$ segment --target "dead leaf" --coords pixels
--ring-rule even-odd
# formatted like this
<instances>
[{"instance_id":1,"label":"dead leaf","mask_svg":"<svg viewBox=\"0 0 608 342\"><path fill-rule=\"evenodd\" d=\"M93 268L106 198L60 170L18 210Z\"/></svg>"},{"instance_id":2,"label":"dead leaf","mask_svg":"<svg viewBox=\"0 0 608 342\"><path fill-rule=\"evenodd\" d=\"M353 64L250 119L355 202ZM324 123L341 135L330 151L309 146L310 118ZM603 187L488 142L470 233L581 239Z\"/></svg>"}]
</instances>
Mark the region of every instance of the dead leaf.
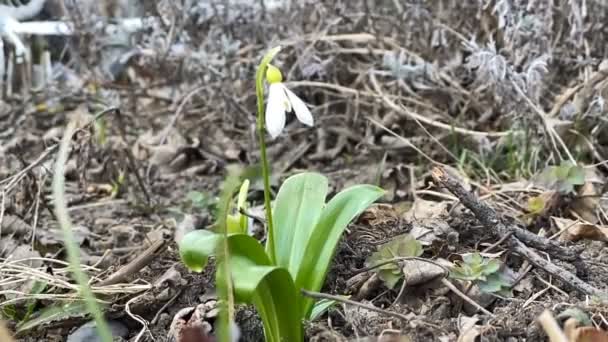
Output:
<instances>
[{"instance_id":1,"label":"dead leaf","mask_svg":"<svg viewBox=\"0 0 608 342\"><path fill-rule=\"evenodd\" d=\"M388 204L374 204L363 212L359 217L358 222L364 224L374 227L381 225L394 224L398 224L399 218L397 212L393 206Z\"/></svg>"},{"instance_id":2,"label":"dead leaf","mask_svg":"<svg viewBox=\"0 0 608 342\"><path fill-rule=\"evenodd\" d=\"M10 331L6 328L4 323L0 321L0 341L7 342L13 342L14 340L11 335Z\"/></svg>"},{"instance_id":3,"label":"dead leaf","mask_svg":"<svg viewBox=\"0 0 608 342\"><path fill-rule=\"evenodd\" d=\"M9 235L14 234L17 236L21 236L27 233L32 231L33 229L29 224L22 220L18 217L13 215L5 215L0 224L0 230L3 235Z\"/></svg>"},{"instance_id":4,"label":"dead leaf","mask_svg":"<svg viewBox=\"0 0 608 342\"><path fill-rule=\"evenodd\" d=\"M583 219L589 222L594 223L598 223L598 218L596 214L596 210L599 204L601 196L600 191L601 184L595 184L591 182L585 182L585 184L579 188L578 194L571 208Z\"/></svg>"},{"instance_id":5,"label":"dead leaf","mask_svg":"<svg viewBox=\"0 0 608 342\"><path fill-rule=\"evenodd\" d=\"M456 246L458 242L458 232L453 229L444 219L426 218L427 219L416 220L411 222L412 227L409 233L424 246L429 246L437 241L446 242L451 245Z\"/></svg>"},{"instance_id":6,"label":"dead leaf","mask_svg":"<svg viewBox=\"0 0 608 342\"><path fill-rule=\"evenodd\" d=\"M573 342L608 342L608 332L592 327L580 327L575 330L575 333L572 339Z\"/></svg>"},{"instance_id":7,"label":"dead leaf","mask_svg":"<svg viewBox=\"0 0 608 342\"><path fill-rule=\"evenodd\" d=\"M552 217L553 220L557 228L561 231L560 240L567 241L577 241L583 239L601 241L608 241L608 228L599 226L594 224L585 223L568 219L556 217Z\"/></svg>"},{"instance_id":8,"label":"dead leaf","mask_svg":"<svg viewBox=\"0 0 608 342\"><path fill-rule=\"evenodd\" d=\"M477 316L469 317L465 316L461 316L458 320L458 327L460 334L458 338L457 342L475 342L477 337L481 335L481 326L477 325L478 320Z\"/></svg>"},{"instance_id":9,"label":"dead leaf","mask_svg":"<svg viewBox=\"0 0 608 342\"><path fill-rule=\"evenodd\" d=\"M441 277L445 277L447 275L445 269L431 262L426 262L422 260L413 259L411 260L405 260L401 261L404 283L408 286L414 286L429 283Z\"/></svg>"},{"instance_id":10,"label":"dead leaf","mask_svg":"<svg viewBox=\"0 0 608 342\"><path fill-rule=\"evenodd\" d=\"M570 318L565 322L564 327L564 332L570 342L608 342L608 332L591 326L587 326L577 327L578 321L574 318Z\"/></svg>"},{"instance_id":11,"label":"dead leaf","mask_svg":"<svg viewBox=\"0 0 608 342\"><path fill-rule=\"evenodd\" d=\"M447 215L448 202L439 202L429 201L419 198L417 198L412 207L404 216L407 221L412 222L417 220L421 220L429 218L439 218L446 217Z\"/></svg>"}]
</instances>

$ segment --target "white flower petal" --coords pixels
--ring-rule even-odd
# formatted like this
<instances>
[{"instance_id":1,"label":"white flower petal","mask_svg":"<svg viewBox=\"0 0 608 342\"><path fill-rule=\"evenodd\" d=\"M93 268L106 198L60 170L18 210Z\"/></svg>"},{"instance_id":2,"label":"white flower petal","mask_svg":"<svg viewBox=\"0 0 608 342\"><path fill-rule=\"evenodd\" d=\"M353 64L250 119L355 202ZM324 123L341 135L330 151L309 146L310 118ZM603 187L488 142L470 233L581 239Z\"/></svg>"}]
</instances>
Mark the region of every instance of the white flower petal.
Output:
<instances>
[{"instance_id":1,"label":"white flower petal","mask_svg":"<svg viewBox=\"0 0 608 342\"><path fill-rule=\"evenodd\" d=\"M269 93L265 116L265 125L268 132L272 138L276 138L282 131L285 125L286 117L285 119L286 105L288 100L284 90L285 87L280 83L274 83L269 85Z\"/></svg>"},{"instance_id":2,"label":"white flower petal","mask_svg":"<svg viewBox=\"0 0 608 342\"><path fill-rule=\"evenodd\" d=\"M299 121L309 126L313 126L314 121L312 115L310 111L304 102L296 95L286 87L283 87L291 104L296 115Z\"/></svg>"}]
</instances>

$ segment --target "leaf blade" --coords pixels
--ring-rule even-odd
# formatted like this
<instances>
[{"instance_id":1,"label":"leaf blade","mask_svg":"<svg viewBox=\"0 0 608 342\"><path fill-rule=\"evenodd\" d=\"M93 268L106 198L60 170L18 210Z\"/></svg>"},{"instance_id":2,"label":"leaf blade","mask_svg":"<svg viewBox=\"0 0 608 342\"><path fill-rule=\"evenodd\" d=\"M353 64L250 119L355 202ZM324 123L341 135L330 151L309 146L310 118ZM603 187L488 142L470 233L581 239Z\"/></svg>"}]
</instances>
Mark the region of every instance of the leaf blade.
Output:
<instances>
[{"instance_id":1,"label":"leaf blade","mask_svg":"<svg viewBox=\"0 0 608 342\"><path fill-rule=\"evenodd\" d=\"M328 189L328 181L326 177L317 173L306 172L298 174L290 177L284 182L279 191L275 200L274 215L275 228L273 245L276 265L287 268L294 279L299 271L301 261L304 256L304 248L301 241L308 241L321 215Z\"/></svg>"},{"instance_id":2,"label":"leaf blade","mask_svg":"<svg viewBox=\"0 0 608 342\"><path fill-rule=\"evenodd\" d=\"M295 283L296 287L314 291L320 290L343 232L351 221L384 194L384 190L375 186L367 185L357 185L344 190L338 194L327 203L316 226L307 244L301 268L297 275ZM314 300L305 297L302 308L305 317L309 316Z\"/></svg>"}]
</instances>

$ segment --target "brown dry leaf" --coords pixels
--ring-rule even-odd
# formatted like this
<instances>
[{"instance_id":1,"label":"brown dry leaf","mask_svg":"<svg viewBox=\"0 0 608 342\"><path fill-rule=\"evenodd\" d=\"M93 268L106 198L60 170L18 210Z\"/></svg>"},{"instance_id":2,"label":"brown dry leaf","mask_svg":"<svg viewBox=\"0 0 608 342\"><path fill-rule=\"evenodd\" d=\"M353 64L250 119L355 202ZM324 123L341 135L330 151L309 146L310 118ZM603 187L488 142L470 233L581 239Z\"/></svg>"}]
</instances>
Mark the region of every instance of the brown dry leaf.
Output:
<instances>
[{"instance_id":1,"label":"brown dry leaf","mask_svg":"<svg viewBox=\"0 0 608 342\"><path fill-rule=\"evenodd\" d=\"M455 246L458 241L458 232L453 229L444 219L427 218L427 219L416 220L411 222L412 227L409 233L424 246L430 246L435 242L441 240Z\"/></svg>"},{"instance_id":2,"label":"brown dry leaf","mask_svg":"<svg viewBox=\"0 0 608 342\"><path fill-rule=\"evenodd\" d=\"M405 219L410 222L430 218L436 218L447 217L448 202L439 202L429 201L419 198L417 198L412 207L404 216Z\"/></svg>"},{"instance_id":3,"label":"brown dry leaf","mask_svg":"<svg viewBox=\"0 0 608 342\"><path fill-rule=\"evenodd\" d=\"M1 320L0 323L0 341L5 342L12 342L14 341L9 330L8 330L5 325Z\"/></svg>"},{"instance_id":4,"label":"brown dry leaf","mask_svg":"<svg viewBox=\"0 0 608 342\"><path fill-rule=\"evenodd\" d=\"M570 318L565 322L564 327L564 332L570 342L608 342L608 332L594 327L589 326L577 327L578 321L574 318Z\"/></svg>"},{"instance_id":5,"label":"brown dry leaf","mask_svg":"<svg viewBox=\"0 0 608 342\"><path fill-rule=\"evenodd\" d=\"M476 324L479 320L476 316L470 317L465 316L461 316L458 321L458 327L460 334L456 342L475 342L476 338L481 334L481 329L482 327Z\"/></svg>"},{"instance_id":6,"label":"brown dry leaf","mask_svg":"<svg viewBox=\"0 0 608 342\"><path fill-rule=\"evenodd\" d=\"M553 220L557 228L562 232L560 235L560 240L567 241L576 241L583 239L601 241L608 241L608 228L593 224L556 217L552 217Z\"/></svg>"},{"instance_id":7,"label":"brown dry leaf","mask_svg":"<svg viewBox=\"0 0 608 342\"><path fill-rule=\"evenodd\" d=\"M608 332L592 327L580 327L575 330L575 333L571 341L576 342L608 342Z\"/></svg>"},{"instance_id":8,"label":"brown dry leaf","mask_svg":"<svg viewBox=\"0 0 608 342\"><path fill-rule=\"evenodd\" d=\"M374 204L363 212L359 217L358 222L364 224L374 227L381 225L394 224L398 224L399 218L397 212L393 206L388 204Z\"/></svg>"},{"instance_id":9,"label":"brown dry leaf","mask_svg":"<svg viewBox=\"0 0 608 342\"><path fill-rule=\"evenodd\" d=\"M589 222L594 223L598 223L598 218L596 214L596 210L600 202L601 194L601 185L590 182L585 182L585 184L579 188L578 194L571 208L583 219Z\"/></svg>"},{"instance_id":10,"label":"brown dry leaf","mask_svg":"<svg viewBox=\"0 0 608 342\"><path fill-rule=\"evenodd\" d=\"M447 275L444 268L430 262L426 262L422 260L413 259L411 260L405 260L401 261L403 274L403 281L408 286L414 286L431 282Z\"/></svg>"}]
</instances>

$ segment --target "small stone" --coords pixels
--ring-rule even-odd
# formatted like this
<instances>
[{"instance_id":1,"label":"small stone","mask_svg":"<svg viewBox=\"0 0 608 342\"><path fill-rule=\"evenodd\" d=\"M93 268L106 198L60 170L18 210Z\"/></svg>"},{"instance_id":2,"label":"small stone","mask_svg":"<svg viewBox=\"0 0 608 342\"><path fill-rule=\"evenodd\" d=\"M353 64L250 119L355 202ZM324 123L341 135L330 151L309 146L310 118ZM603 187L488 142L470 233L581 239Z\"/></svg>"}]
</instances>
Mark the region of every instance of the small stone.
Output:
<instances>
[{"instance_id":1,"label":"small stone","mask_svg":"<svg viewBox=\"0 0 608 342\"><path fill-rule=\"evenodd\" d=\"M95 321L89 321L72 332L67 338L67 342L100 342L102 341L96 329L96 325ZM127 336L129 332L128 328L122 323L118 321L114 320L109 320L107 322L113 337L119 337L123 338Z\"/></svg>"}]
</instances>

